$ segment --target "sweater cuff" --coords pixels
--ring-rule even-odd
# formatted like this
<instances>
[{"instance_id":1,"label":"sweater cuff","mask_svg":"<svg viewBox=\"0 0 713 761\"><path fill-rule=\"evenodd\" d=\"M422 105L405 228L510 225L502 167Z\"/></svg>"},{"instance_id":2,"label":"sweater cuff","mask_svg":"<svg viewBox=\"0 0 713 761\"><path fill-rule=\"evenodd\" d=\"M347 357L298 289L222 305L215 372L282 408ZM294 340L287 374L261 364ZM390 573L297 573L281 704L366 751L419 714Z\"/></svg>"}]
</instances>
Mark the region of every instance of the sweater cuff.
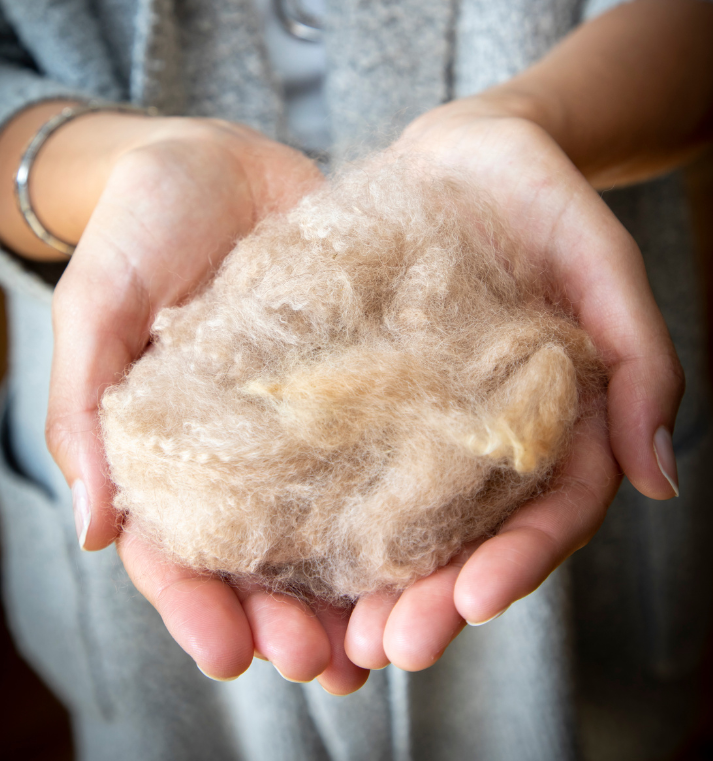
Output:
<instances>
[{"instance_id":1,"label":"sweater cuff","mask_svg":"<svg viewBox=\"0 0 713 761\"><path fill-rule=\"evenodd\" d=\"M15 115L29 107L45 101L60 100L88 101L92 99L92 94L68 87L25 68L4 62L0 62L0 132Z\"/></svg>"}]
</instances>

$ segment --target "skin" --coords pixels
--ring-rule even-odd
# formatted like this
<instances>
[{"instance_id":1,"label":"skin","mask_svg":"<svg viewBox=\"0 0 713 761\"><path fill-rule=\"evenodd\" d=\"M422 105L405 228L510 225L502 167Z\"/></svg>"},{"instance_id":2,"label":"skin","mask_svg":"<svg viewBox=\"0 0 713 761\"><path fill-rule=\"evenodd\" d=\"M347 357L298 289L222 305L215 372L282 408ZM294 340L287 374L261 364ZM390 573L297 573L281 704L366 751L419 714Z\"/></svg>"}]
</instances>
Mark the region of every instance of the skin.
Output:
<instances>
[{"instance_id":1,"label":"skin","mask_svg":"<svg viewBox=\"0 0 713 761\"><path fill-rule=\"evenodd\" d=\"M293 600L251 588L237 589L167 562L115 517L95 412L102 393L145 348L158 309L185 301L212 273L234 243L265 214L286 209L324 180L305 157L244 127L214 120L99 114L77 119L56 132L40 153L32 173L33 202L43 222L57 236L79 245L57 288L53 305L55 346L47 428L48 446L70 484L84 483L92 512L83 547L97 551L113 541L136 588L157 608L172 635L205 673L216 679L235 678L247 668L254 654L269 659L286 678L303 682L317 677L328 692L345 695L361 687L371 670L392 662L407 670L422 670L436 661L466 622L484 623L536 588L563 560L593 537L624 473L644 495L667 500L675 491L658 465L657 455L675 480L673 452L653 449L656 431L672 431L683 388L682 370L648 285L640 251L593 189L637 181L665 170L700 149L713 132L713 6L696 0L635 0L579 28L543 60L509 82L476 97L455 101L418 118L390 150L469 170L503 222L549 276L554 295L565 296L609 364L608 421L601 416L580 423L572 455L554 493L522 507L494 538L467 548L448 565L396 597L380 594L361 599L350 614L326 608L311 610ZM33 258L59 258L28 231L12 199L12 178L24 146L44 121L67 103L39 104L17 116L0 136L0 236L8 247Z\"/></svg>"}]
</instances>

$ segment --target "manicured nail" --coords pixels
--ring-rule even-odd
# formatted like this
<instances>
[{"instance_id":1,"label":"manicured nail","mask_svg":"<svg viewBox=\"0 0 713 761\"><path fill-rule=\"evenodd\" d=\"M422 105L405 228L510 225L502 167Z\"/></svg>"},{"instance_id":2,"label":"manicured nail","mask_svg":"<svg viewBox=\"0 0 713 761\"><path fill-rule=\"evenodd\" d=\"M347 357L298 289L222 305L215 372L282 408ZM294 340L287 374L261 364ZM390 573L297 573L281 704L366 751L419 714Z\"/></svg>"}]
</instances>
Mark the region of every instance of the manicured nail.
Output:
<instances>
[{"instance_id":1,"label":"manicured nail","mask_svg":"<svg viewBox=\"0 0 713 761\"><path fill-rule=\"evenodd\" d=\"M83 550L91 520L91 510L87 491L84 483L80 480L76 480L72 486L73 509L76 529L80 548Z\"/></svg>"},{"instance_id":2,"label":"manicured nail","mask_svg":"<svg viewBox=\"0 0 713 761\"><path fill-rule=\"evenodd\" d=\"M230 682L235 681L238 677L221 678L213 676L207 673L199 666L197 667L202 674L213 681L220 682Z\"/></svg>"},{"instance_id":3,"label":"manicured nail","mask_svg":"<svg viewBox=\"0 0 713 761\"><path fill-rule=\"evenodd\" d=\"M470 626L476 627L484 625L500 617L507 611L510 606L508 606L502 610L498 613L490 618L484 621L479 622L475 622L467 621L467 624Z\"/></svg>"},{"instance_id":4,"label":"manicured nail","mask_svg":"<svg viewBox=\"0 0 713 761\"><path fill-rule=\"evenodd\" d=\"M667 480L674 491L676 497L679 496L678 478L676 461L673 448L671 432L664 426L660 426L655 433L653 441L654 451L660 471Z\"/></svg>"}]
</instances>

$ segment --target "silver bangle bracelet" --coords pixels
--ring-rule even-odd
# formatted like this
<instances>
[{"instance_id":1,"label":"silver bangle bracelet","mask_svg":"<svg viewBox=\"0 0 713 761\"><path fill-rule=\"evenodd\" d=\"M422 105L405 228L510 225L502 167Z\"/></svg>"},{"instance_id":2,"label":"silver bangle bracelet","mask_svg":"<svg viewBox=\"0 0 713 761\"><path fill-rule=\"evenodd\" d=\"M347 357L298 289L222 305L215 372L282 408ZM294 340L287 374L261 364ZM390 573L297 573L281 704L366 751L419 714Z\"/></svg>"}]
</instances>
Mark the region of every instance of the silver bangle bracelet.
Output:
<instances>
[{"instance_id":1,"label":"silver bangle bracelet","mask_svg":"<svg viewBox=\"0 0 713 761\"><path fill-rule=\"evenodd\" d=\"M72 255L76 246L58 238L48 231L39 219L32 206L30 192L30 174L36 157L50 136L62 126L79 117L90 113L103 112L111 112L141 114L152 116L159 115L155 108L142 108L127 104L118 104L92 101L82 105L69 106L47 121L35 135L24 152L15 177L15 193L20 212L33 233L46 244L68 256Z\"/></svg>"}]
</instances>

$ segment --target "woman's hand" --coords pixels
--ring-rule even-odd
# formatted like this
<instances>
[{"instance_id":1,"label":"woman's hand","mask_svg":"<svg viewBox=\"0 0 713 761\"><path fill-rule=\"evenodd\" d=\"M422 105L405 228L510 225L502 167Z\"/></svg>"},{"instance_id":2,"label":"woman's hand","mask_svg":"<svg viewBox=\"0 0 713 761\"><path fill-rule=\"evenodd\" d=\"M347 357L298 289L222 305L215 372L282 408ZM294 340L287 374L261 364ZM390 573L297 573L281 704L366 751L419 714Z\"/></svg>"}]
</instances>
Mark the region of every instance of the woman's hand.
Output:
<instances>
[{"instance_id":1,"label":"woman's hand","mask_svg":"<svg viewBox=\"0 0 713 761\"><path fill-rule=\"evenodd\" d=\"M171 634L205 673L216 679L233 679L245 670L255 653L272 661L286 678L303 682L319 676L325 688L338 694L361 687L368 673L350 663L342 650L347 621L332 611L312 612L293 599L273 596L253 588L235 589L214 577L201 576L163 559L152 546L117 522L96 412L105 387L117 382L147 346L151 324L159 309L185 301L204 285L234 245L265 213L286 209L323 180L318 170L304 156L247 128L214 120L160 119L99 114L65 125L38 160L33 180L40 216L55 234L82 237L56 290L53 305L55 342L47 426L48 447L72 487L80 545L95 551L114 541L128 573L139 590L157 608ZM64 141L64 156L76 154L78 171L89 176L76 178L65 196L74 199L74 207L61 215L63 200L42 177L65 174L49 166ZM92 120L102 146L92 144ZM101 196L91 209L92 189ZM111 145L112 132L120 142ZM80 133L86 142L76 146Z\"/></svg>"},{"instance_id":2,"label":"woman's hand","mask_svg":"<svg viewBox=\"0 0 713 761\"><path fill-rule=\"evenodd\" d=\"M639 491L654 499L669 499L676 491L676 467L670 438L684 385L682 371L666 327L649 288L642 257L634 241L554 140L532 121L499 114L492 103L475 98L445 105L414 122L392 150L472 177L474 190L489 200L498 220L548 278L554 300L565 300L594 341L611 371L608 392L608 422L601 417L582 421L577 427L572 455L553 492L520 508L495 537L469 548L447 566L416 583L399 597L374 596L358 601L347 632L346 649L352 661L366 668L380 668L390 661L409 671L432 666L466 622L486 623L516 601L535 590L562 561L589 541L600 525L624 472Z\"/></svg>"},{"instance_id":3,"label":"woman's hand","mask_svg":"<svg viewBox=\"0 0 713 761\"><path fill-rule=\"evenodd\" d=\"M513 79L478 96L452 102L417 118L393 149L471 175L475 189L489 199L502 224L549 278L554 299L566 299L609 365L608 420L590 419L578 425L572 455L553 494L520 508L495 537L465 551L444 568L411 586L399 599L378 595L360 600L351 618L345 646L352 661L366 668L378 668L390 661L407 670L421 670L436 661L467 620L475 625L486 622L535 589L569 555L587 542L599 527L623 472L641 493L659 500L677 494L676 471L671 435L685 380L665 325L650 291L642 259L634 242L592 188L639 182L674 167L713 140L713 5L695 0L639 0L621 5L574 30L545 57Z\"/></svg>"}]
</instances>

